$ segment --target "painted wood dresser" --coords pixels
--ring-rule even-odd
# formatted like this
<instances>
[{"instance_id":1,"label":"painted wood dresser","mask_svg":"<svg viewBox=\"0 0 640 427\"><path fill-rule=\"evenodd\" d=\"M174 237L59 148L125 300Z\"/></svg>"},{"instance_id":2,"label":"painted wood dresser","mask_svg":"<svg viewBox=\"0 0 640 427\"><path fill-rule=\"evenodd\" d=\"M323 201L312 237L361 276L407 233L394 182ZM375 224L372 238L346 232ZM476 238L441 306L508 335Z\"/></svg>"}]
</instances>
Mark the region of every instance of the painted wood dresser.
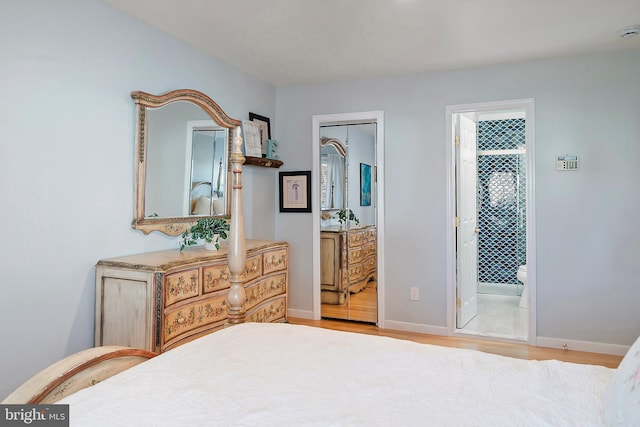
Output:
<instances>
[{"instance_id":1,"label":"painted wood dresser","mask_svg":"<svg viewBox=\"0 0 640 427\"><path fill-rule=\"evenodd\" d=\"M348 233L342 229L331 227L321 230L321 302L331 304L344 304L348 292L355 293L360 292L370 280L374 280L376 276L377 261L376 238L376 227L372 225L349 229Z\"/></svg>"},{"instance_id":2,"label":"painted wood dresser","mask_svg":"<svg viewBox=\"0 0 640 427\"><path fill-rule=\"evenodd\" d=\"M222 242L219 251L210 251L200 247L187 248L183 251L171 250L100 260L96 265L95 346L118 345L139 348L159 353L223 327L227 319L227 306L226 297L230 285L226 242ZM247 254L244 282L247 298L245 306L247 322L286 322L288 298L288 244L284 242L274 242L259 240L247 240Z\"/></svg>"}]
</instances>

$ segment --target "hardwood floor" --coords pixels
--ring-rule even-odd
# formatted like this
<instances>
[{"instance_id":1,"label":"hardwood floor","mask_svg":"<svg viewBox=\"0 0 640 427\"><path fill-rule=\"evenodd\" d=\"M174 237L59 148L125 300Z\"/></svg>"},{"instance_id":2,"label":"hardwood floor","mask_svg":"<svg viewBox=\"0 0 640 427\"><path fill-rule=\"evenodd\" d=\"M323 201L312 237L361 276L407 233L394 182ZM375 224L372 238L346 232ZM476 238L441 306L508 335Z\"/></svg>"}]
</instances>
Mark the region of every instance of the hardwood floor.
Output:
<instances>
[{"instance_id":1,"label":"hardwood floor","mask_svg":"<svg viewBox=\"0 0 640 427\"><path fill-rule=\"evenodd\" d=\"M348 304L336 305L338 304L322 304L321 312L323 317L335 319L348 319L356 321L375 323L377 322L377 291L376 282L371 282L360 292L350 295Z\"/></svg>"},{"instance_id":2,"label":"hardwood floor","mask_svg":"<svg viewBox=\"0 0 640 427\"><path fill-rule=\"evenodd\" d=\"M530 346L523 344L479 340L468 338L441 336L431 335L386 329L381 329L372 324L338 320L313 320L297 318L288 318L290 323L365 334L385 336L436 345L470 349L522 359L537 360L545 360L554 359L568 362L599 365L616 368L622 360L622 356L583 352Z\"/></svg>"}]
</instances>

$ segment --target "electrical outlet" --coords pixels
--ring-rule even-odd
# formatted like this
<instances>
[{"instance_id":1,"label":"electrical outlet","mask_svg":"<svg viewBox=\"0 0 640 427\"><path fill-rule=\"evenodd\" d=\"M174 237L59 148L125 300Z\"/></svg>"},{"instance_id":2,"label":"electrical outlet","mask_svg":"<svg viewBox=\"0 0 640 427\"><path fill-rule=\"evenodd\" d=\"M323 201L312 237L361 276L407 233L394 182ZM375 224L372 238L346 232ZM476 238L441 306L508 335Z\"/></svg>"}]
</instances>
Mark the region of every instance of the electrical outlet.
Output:
<instances>
[{"instance_id":1,"label":"electrical outlet","mask_svg":"<svg viewBox=\"0 0 640 427\"><path fill-rule=\"evenodd\" d=\"M410 299L413 301L418 301L419 299L419 288L417 287L411 287L410 290Z\"/></svg>"}]
</instances>

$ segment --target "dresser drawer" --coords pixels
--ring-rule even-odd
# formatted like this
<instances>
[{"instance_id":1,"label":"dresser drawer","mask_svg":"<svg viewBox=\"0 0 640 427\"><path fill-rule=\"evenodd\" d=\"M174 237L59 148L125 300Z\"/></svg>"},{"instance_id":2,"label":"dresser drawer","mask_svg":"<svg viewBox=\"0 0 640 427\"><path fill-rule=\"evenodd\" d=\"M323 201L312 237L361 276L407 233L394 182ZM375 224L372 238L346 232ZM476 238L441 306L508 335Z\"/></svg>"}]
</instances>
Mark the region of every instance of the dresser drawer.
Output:
<instances>
[{"instance_id":1,"label":"dresser drawer","mask_svg":"<svg viewBox=\"0 0 640 427\"><path fill-rule=\"evenodd\" d=\"M263 279L252 285L246 288L247 300L244 306L246 311L250 311L250 309L260 302L277 295L284 294L286 290L287 277L286 273L281 273Z\"/></svg>"},{"instance_id":2,"label":"dresser drawer","mask_svg":"<svg viewBox=\"0 0 640 427\"><path fill-rule=\"evenodd\" d=\"M228 264L224 264L208 266L203 267L203 292L208 293L226 289L230 287L229 279L230 275Z\"/></svg>"},{"instance_id":3,"label":"dresser drawer","mask_svg":"<svg viewBox=\"0 0 640 427\"><path fill-rule=\"evenodd\" d=\"M262 255L258 255L247 258L245 267L245 271L243 275L243 282L247 283L262 275Z\"/></svg>"},{"instance_id":4,"label":"dresser drawer","mask_svg":"<svg viewBox=\"0 0 640 427\"><path fill-rule=\"evenodd\" d=\"M163 342L165 343L183 333L191 331L199 327L224 320L227 316L226 294L223 292L220 296L210 297L206 300L176 308L166 313L164 320L164 327Z\"/></svg>"},{"instance_id":5,"label":"dresser drawer","mask_svg":"<svg viewBox=\"0 0 640 427\"><path fill-rule=\"evenodd\" d=\"M264 253L263 264L263 271L265 275L277 271L286 270L288 261L287 258L287 249L285 248L283 249L275 250Z\"/></svg>"},{"instance_id":6,"label":"dresser drawer","mask_svg":"<svg viewBox=\"0 0 640 427\"><path fill-rule=\"evenodd\" d=\"M373 257L369 257L366 261L363 262L363 266L366 271L371 271L376 269L377 267L377 258Z\"/></svg>"},{"instance_id":7,"label":"dresser drawer","mask_svg":"<svg viewBox=\"0 0 640 427\"><path fill-rule=\"evenodd\" d=\"M358 263L360 264L353 264L349 266L347 275L348 281L350 284L358 281L364 278L365 274L365 269L363 263Z\"/></svg>"},{"instance_id":8,"label":"dresser drawer","mask_svg":"<svg viewBox=\"0 0 640 427\"><path fill-rule=\"evenodd\" d=\"M360 231L350 231L348 234L348 239L349 247L353 247L362 245L365 241L365 237L366 237L364 233Z\"/></svg>"},{"instance_id":9,"label":"dresser drawer","mask_svg":"<svg viewBox=\"0 0 640 427\"><path fill-rule=\"evenodd\" d=\"M375 244L376 242L376 235L377 235L375 227L366 231L366 240L370 243Z\"/></svg>"},{"instance_id":10,"label":"dresser drawer","mask_svg":"<svg viewBox=\"0 0 640 427\"><path fill-rule=\"evenodd\" d=\"M373 243L369 242L363 249L364 251L364 256L370 256L375 257L376 253L376 247L375 243Z\"/></svg>"},{"instance_id":11,"label":"dresser drawer","mask_svg":"<svg viewBox=\"0 0 640 427\"><path fill-rule=\"evenodd\" d=\"M348 259L349 263L357 263L361 261L366 255L365 247L359 246L361 247L351 248L350 247L349 252Z\"/></svg>"},{"instance_id":12,"label":"dresser drawer","mask_svg":"<svg viewBox=\"0 0 640 427\"><path fill-rule=\"evenodd\" d=\"M246 319L247 322L267 322L282 321L286 320L286 295L281 296L264 302L247 312Z\"/></svg>"},{"instance_id":13,"label":"dresser drawer","mask_svg":"<svg viewBox=\"0 0 640 427\"><path fill-rule=\"evenodd\" d=\"M166 275L164 284L165 294L165 308L177 302L199 295L199 268L186 270Z\"/></svg>"}]
</instances>

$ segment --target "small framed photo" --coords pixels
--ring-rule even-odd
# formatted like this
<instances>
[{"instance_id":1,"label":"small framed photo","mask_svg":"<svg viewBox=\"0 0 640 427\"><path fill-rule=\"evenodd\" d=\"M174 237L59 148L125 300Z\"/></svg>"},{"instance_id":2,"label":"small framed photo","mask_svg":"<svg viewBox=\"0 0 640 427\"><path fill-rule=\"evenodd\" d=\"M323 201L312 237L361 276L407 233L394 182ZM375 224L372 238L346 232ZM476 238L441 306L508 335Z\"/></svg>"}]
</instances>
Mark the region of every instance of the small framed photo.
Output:
<instances>
[{"instance_id":1,"label":"small framed photo","mask_svg":"<svg viewBox=\"0 0 640 427\"><path fill-rule=\"evenodd\" d=\"M262 147L260 137L260 130L259 126L255 123L251 121L243 120L242 123L244 146L245 155L249 157L262 157Z\"/></svg>"},{"instance_id":2,"label":"small framed photo","mask_svg":"<svg viewBox=\"0 0 640 427\"><path fill-rule=\"evenodd\" d=\"M311 171L298 171L294 172L279 172L279 192L280 212L311 212Z\"/></svg>"},{"instance_id":3,"label":"small framed photo","mask_svg":"<svg viewBox=\"0 0 640 427\"><path fill-rule=\"evenodd\" d=\"M260 129L260 133L262 152L262 157L267 157L267 151L268 147L267 141L271 139L270 124L270 119L266 117L250 112L249 115L250 120L254 122L258 125Z\"/></svg>"}]
</instances>

